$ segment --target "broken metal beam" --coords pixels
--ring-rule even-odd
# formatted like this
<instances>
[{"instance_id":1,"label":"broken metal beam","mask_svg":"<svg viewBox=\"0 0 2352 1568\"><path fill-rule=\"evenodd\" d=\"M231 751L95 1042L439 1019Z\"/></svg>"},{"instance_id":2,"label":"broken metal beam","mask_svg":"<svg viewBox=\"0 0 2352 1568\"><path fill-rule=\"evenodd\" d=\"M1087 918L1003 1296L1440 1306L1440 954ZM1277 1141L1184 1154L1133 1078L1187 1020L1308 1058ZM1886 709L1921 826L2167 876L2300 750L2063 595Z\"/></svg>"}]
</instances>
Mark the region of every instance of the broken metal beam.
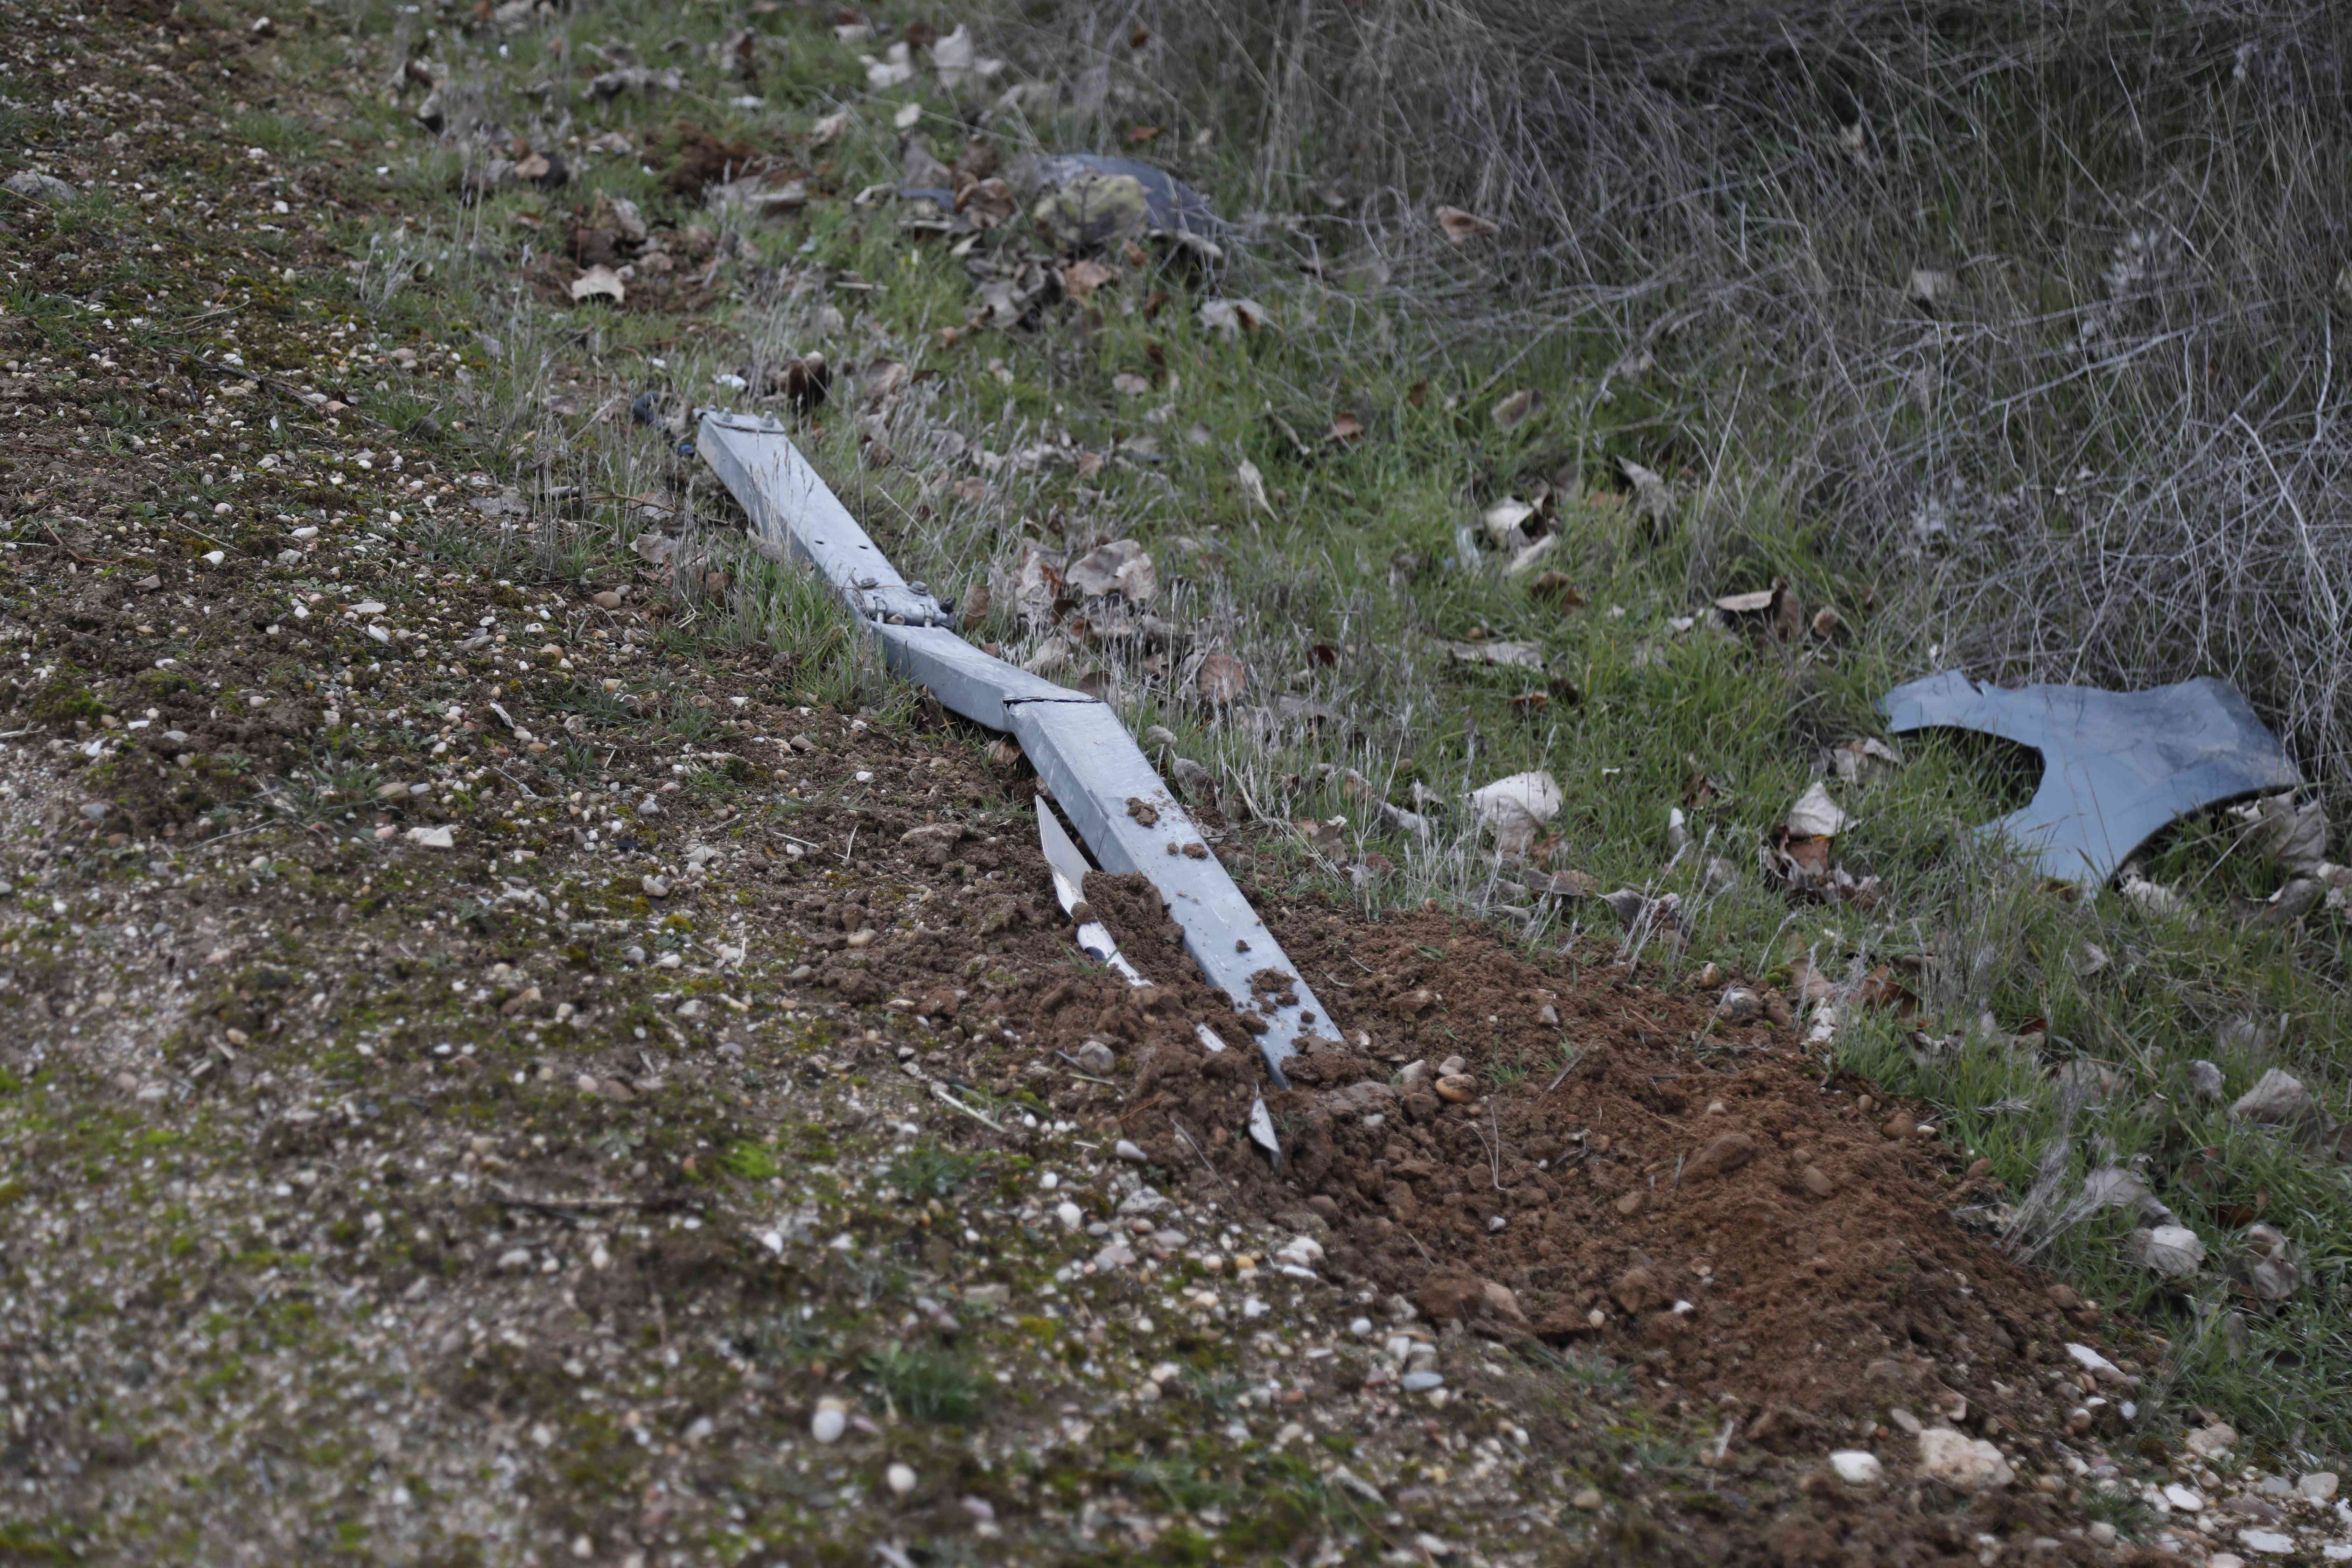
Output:
<instances>
[{"instance_id":1,"label":"broken metal beam","mask_svg":"<svg viewBox=\"0 0 2352 1568\"><path fill-rule=\"evenodd\" d=\"M1282 1065L1310 1034L1339 1035L1317 996L1207 846L1200 831L1112 710L1097 699L1045 679L973 647L953 632L951 616L923 584L905 581L773 420L704 411L698 448L751 518L763 542L788 557L805 561L849 603L894 673L928 687L949 710L987 728L1012 732L1100 868L1112 874L1140 873L1153 883L1183 934L1186 951L1254 1034L1274 1084L1287 1086ZM1285 983L1259 987L1252 977L1271 972ZM1297 997L1286 1005L1273 1000L1278 992Z\"/></svg>"}]
</instances>

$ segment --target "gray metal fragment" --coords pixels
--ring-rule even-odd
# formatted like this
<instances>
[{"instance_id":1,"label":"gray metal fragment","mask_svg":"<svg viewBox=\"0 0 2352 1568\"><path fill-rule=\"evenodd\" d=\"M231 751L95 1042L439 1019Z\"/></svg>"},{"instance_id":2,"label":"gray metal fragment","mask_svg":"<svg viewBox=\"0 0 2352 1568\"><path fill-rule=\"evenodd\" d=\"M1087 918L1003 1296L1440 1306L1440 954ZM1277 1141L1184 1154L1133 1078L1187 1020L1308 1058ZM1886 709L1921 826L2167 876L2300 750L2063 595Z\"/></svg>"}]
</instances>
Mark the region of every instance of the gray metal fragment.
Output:
<instances>
[{"instance_id":1,"label":"gray metal fragment","mask_svg":"<svg viewBox=\"0 0 2352 1568\"><path fill-rule=\"evenodd\" d=\"M1075 921L1079 904L1084 903L1083 882L1088 868L1079 849L1062 828L1050 805L1040 799L1036 804L1042 849L1055 882L1058 900ZM1081 949L1127 979L1132 986L1141 988L1150 984L1118 949L1115 940L1098 921L1078 921L1076 936Z\"/></svg>"},{"instance_id":2,"label":"gray metal fragment","mask_svg":"<svg viewBox=\"0 0 2352 1568\"><path fill-rule=\"evenodd\" d=\"M1011 705L1013 732L1055 800L1067 815L1102 868L1115 874L1140 872L1156 885L1184 935L1186 950L1212 983L1265 1026L1256 1041L1276 1087L1287 1087L1282 1064L1318 1026L1337 1037L1321 1005L1246 900L1210 853L1196 826L1112 710L1103 704L1021 703ZM1288 989L1298 1000L1286 1007L1260 998L1252 977L1271 968L1292 977ZM1144 805L1153 820L1149 826L1129 808L1130 800Z\"/></svg>"},{"instance_id":3,"label":"gray metal fragment","mask_svg":"<svg viewBox=\"0 0 2352 1568\"><path fill-rule=\"evenodd\" d=\"M952 626L952 617L924 585L907 582L810 466L776 420L705 411L700 421L699 452L746 510L761 540L793 558L807 560L865 616L878 622L924 626Z\"/></svg>"},{"instance_id":4,"label":"gray metal fragment","mask_svg":"<svg viewBox=\"0 0 2352 1568\"><path fill-rule=\"evenodd\" d=\"M2042 754L2045 771L2034 798L2025 808L1984 826L1984 833L2004 836L2046 877L2101 887L2140 846L2169 823L2184 816L2238 797L2296 786L2302 779L2283 748L2233 687L2210 677L2128 694L2077 686L2032 685L2011 690L1979 684L1958 671L1947 671L1896 688L1880 704L1895 734L1937 726L1978 731L2032 747Z\"/></svg>"},{"instance_id":5,"label":"gray metal fragment","mask_svg":"<svg viewBox=\"0 0 2352 1568\"><path fill-rule=\"evenodd\" d=\"M990 656L945 627L880 624L871 627L883 647L886 666L896 675L928 687L950 710L992 729L1006 730L1012 727L1010 704L1024 702L1093 702L1097 700Z\"/></svg>"},{"instance_id":6,"label":"gray metal fragment","mask_svg":"<svg viewBox=\"0 0 2352 1568\"><path fill-rule=\"evenodd\" d=\"M974 647L950 630L947 614L921 585L905 582L806 461L777 422L703 410L698 449L751 517L762 540L780 553L807 561L852 604L894 670L930 687L948 709L990 728L1011 731L1101 868L1113 874L1143 873L1157 888L1183 934L1187 952L1251 1027L1276 1088L1288 1086L1281 1066L1309 1033L1339 1034L1318 998L1211 852L1198 829L1111 709L1083 693L1054 684ZM1252 978L1270 970L1286 977L1284 986L1261 992ZM1297 998L1287 1005L1274 1001L1276 993Z\"/></svg>"},{"instance_id":7,"label":"gray metal fragment","mask_svg":"<svg viewBox=\"0 0 2352 1568\"><path fill-rule=\"evenodd\" d=\"M1088 868L1081 852L1062 828L1050 805L1041 799L1037 804L1042 849L1050 868L1058 898L1066 911L1075 916L1083 898L1083 883ZM1080 948L1126 978L1132 986L1139 988L1151 984L1121 953L1106 928L1097 921L1081 921L1076 928L1076 940ZM1248 1135L1279 1167L1284 1157L1271 1116L1262 1094L1255 1095L1245 1123ZM1206 1023L1195 1023L1196 1037L1207 1050L1220 1054L1228 1047Z\"/></svg>"}]
</instances>

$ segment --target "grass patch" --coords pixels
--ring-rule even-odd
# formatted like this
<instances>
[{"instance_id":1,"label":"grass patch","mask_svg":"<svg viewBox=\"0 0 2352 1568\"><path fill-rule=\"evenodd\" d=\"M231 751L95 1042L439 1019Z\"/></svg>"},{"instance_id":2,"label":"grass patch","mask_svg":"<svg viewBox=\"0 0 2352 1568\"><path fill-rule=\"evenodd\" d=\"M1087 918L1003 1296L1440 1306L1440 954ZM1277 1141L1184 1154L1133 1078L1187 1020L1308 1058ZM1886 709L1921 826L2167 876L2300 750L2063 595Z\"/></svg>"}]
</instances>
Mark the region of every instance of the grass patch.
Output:
<instances>
[{"instance_id":1,"label":"grass patch","mask_svg":"<svg viewBox=\"0 0 2352 1568\"><path fill-rule=\"evenodd\" d=\"M892 1184L912 1201L949 1197L986 1167L987 1161L981 1156L930 1144L921 1144L908 1150L895 1159L887 1171Z\"/></svg>"},{"instance_id":2,"label":"grass patch","mask_svg":"<svg viewBox=\"0 0 2352 1568\"><path fill-rule=\"evenodd\" d=\"M961 1357L940 1351L911 1348L896 1342L865 1359L861 1366L878 1392L907 1415L921 1421L962 1425L977 1422L983 1408L983 1391L978 1377Z\"/></svg>"}]
</instances>

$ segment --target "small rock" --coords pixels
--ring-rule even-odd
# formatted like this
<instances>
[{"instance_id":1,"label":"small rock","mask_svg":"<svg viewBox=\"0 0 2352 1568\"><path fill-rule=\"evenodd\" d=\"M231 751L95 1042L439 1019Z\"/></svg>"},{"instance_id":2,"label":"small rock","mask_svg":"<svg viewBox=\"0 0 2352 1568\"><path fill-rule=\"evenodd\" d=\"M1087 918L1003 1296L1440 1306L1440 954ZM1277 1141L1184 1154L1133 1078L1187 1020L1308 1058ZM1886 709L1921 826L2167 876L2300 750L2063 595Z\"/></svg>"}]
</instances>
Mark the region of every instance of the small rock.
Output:
<instances>
[{"instance_id":1,"label":"small rock","mask_svg":"<svg viewBox=\"0 0 2352 1568\"><path fill-rule=\"evenodd\" d=\"M9 176L4 184L7 191L27 199L60 202L72 200L79 194L77 188L67 181L36 171L25 170Z\"/></svg>"},{"instance_id":2,"label":"small rock","mask_svg":"<svg viewBox=\"0 0 2352 1568\"><path fill-rule=\"evenodd\" d=\"M1405 1393L1420 1393L1442 1387L1444 1383L1444 1375L1428 1370L1406 1373L1401 1380L1400 1386Z\"/></svg>"},{"instance_id":3,"label":"small rock","mask_svg":"<svg viewBox=\"0 0 2352 1568\"><path fill-rule=\"evenodd\" d=\"M1875 1456L1865 1450L1844 1450L1832 1453L1828 1458L1832 1468L1841 1480L1851 1486L1874 1485L1884 1479L1884 1468Z\"/></svg>"},{"instance_id":4,"label":"small rock","mask_svg":"<svg viewBox=\"0 0 2352 1568\"><path fill-rule=\"evenodd\" d=\"M1825 1198L1833 1192L1835 1184L1832 1178L1816 1165L1808 1164L1801 1171L1800 1176L1801 1183L1809 1194L1817 1198Z\"/></svg>"},{"instance_id":5,"label":"small rock","mask_svg":"<svg viewBox=\"0 0 2352 1568\"><path fill-rule=\"evenodd\" d=\"M812 1419L810 1430L814 1439L821 1444L831 1444L839 1439L846 1428L847 1419L845 1405L838 1399L826 1398L819 1401Z\"/></svg>"},{"instance_id":6,"label":"small rock","mask_svg":"<svg viewBox=\"0 0 2352 1568\"><path fill-rule=\"evenodd\" d=\"M1444 1058L1438 1067L1438 1072L1441 1077L1461 1076L1467 1072L1467 1064L1466 1059L1457 1054Z\"/></svg>"},{"instance_id":7,"label":"small rock","mask_svg":"<svg viewBox=\"0 0 2352 1568\"><path fill-rule=\"evenodd\" d=\"M2229 1114L2232 1119L2267 1125L2277 1125L2301 1121L2316 1109L2312 1097L2297 1079L2279 1068L2267 1070L2256 1085L2231 1105Z\"/></svg>"},{"instance_id":8,"label":"small rock","mask_svg":"<svg viewBox=\"0 0 2352 1568\"><path fill-rule=\"evenodd\" d=\"M1066 1200L1057 1205L1055 1211L1055 1216L1065 1227L1075 1230L1083 1224L1083 1213L1075 1203Z\"/></svg>"},{"instance_id":9,"label":"small rock","mask_svg":"<svg viewBox=\"0 0 2352 1568\"><path fill-rule=\"evenodd\" d=\"M1734 986L1725 991L1717 1005L1717 1012L1728 1022L1748 1022L1763 1013L1763 1001L1756 992L1744 987Z\"/></svg>"},{"instance_id":10,"label":"small rock","mask_svg":"<svg viewBox=\"0 0 2352 1568\"><path fill-rule=\"evenodd\" d=\"M887 1483L893 1493L902 1497L911 1493L917 1483L916 1472L903 1462L890 1464L886 1473Z\"/></svg>"},{"instance_id":11,"label":"small rock","mask_svg":"<svg viewBox=\"0 0 2352 1568\"><path fill-rule=\"evenodd\" d=\"M1695 1181L1725 1175L1748 1164L1754 1157L1757 1146L1754 1138L1745 1133L1734 1132L1721 1135L1708 1143L1691 1158L1684 1170L1684 1179Z\"/></svg>"},{"instance_id":12,"label":"small rock","mask_svg":"<svg viewBox=\"0 0 2352 1568\"><path fill-rule=\"evenodd\" d=\"M2117 1539L2118 1532L2113 1524L2104 1521L2092 1522L2085 1532L2095 1543L2103 1546L2112 1546Z\"/></svg>"},{"instance_id":13,"label":"small rock","mask_svg":"<svg viewBox=\"0 0 2352 1568\"><path fill-rule=\"evenodd\" d=\"M2205 1258L2205 1246L2193 1230L2175 1224L2135 1230L2129 1239L2130 1249L2138 1261L2150 1271L2167 1279L2184 1279L2196 1273Z\"/></svg>"},{"instance_id":14,"label":"small rock","mask_svg":"<svg viewBox=\"0 0 2352 1568\"><path fill-rule=\"evenodd\" d=\"M2297 1547L2293 1537L2281 1531L2259 1529L2249 1529L2239 1532L2238 1539L2241 1545L2256 1553L2283 1555L2294 1552ZM2215 1559L2209 1559L2209 1568Z\"/></svg>"},{"instance_id":15,"label":"small rock","mask_svg":"<svg viewBox=\"0 0 2352 1568\"><path fill-rule=\"evenodd\" d=\"M1920 1432L1921 1468L1926 1475L1962 1491L1978 1492L2005 1488L2013 1482L2016 1475L1995 1445L1987 1440L1974 1439L1949 1426L1932 1426Z\"/></svg>"},{"instance_id":16,"label":"small rock","mask_svg":"<svg viewBox=\"0 0 2352 1568\"><path fill-rule=\"evenodd\" d=\"M2233 1552L2215 1552L2206 1560L2206 1568L2245 1568L2244 1560Z\"/></svg>"},{"instance_id":17,"label":"small rock","mask_svg":"<svg viewBox=\"0 0 2352 1568\"><path fill-rule=\"evenodd\" d=\"M2212 1459L2233 1451L2239 1441L2239 1436L2231 1426L2223 1422L2215 1422L2188 1432L2184 1440L2188 1447L2201 1458Z\"/></svg>"},{"instance_id":18,"label":"small rock","mask_svg":"<svg viewBox=\"0 0 2352 1568\"><path fill-rule=\"evenodd\" d=\"M2130 1383L2129 1377L2100 1352L2089 1346L2070 1342L2064 1347L2067 1354L2080 1368L2092 1373L2098 1382L2123 1387Z\"/></svg>"},{"instance_id":19,"label":"small rock","mask_svg":"<svg viewBox=\"0 0 2352 1568\"><path fill-rule=\"evenodd\" d=\"M2297 1483L2297 1490L2305 1498L2315 1501L2325 1502L2334 1499L2338 1488L2338 1475L2334 1472L2320 1471L2303 1474Z\"/></svg>"},{"instance_id":20,"label":"small rock","mask_svg":"<svg viewBox=\"0 0 2352 1568\"><path fill-rule=\"evenodd\" d=\"M665 899L670 894L672 885L667 878L653 874L647 874L641 879L641 888L649 898Z\"/></svg>"},{"instance_id":21,"label":"small rock","mask_svg":"<svg viewBox=\"0 0 2352 1568\"><path fill-rule=\"evenodd\" d=\"M1323 1261L1325 1252L1322 1245L1312 1237L1301 1235L1287 1242L1274 1254L1277 1261L1291 1262L1303 1267L1311 1268Z\"/></svg>"},{"instance_id":22,"label":"small rock","mask_svg":"<svg viewBox=\"0 0 2352 1568\"><path fill-rule=\"evenodd\" d=\"M2178 1510L2191 1512L2200 1511L2205 1506L2202 1496L2191 1489L2178 1483L2170 1483L2160 1489L2166 1502Z\"/></svg>"},{"instance_id":23,"label":"small rock","mask_svg":"<svg viewBox=\"0 0 2352 1568\"><path fill-rule=\"evenodd\" d=\"M454 847L454 832L449 826L412 826L404 836L408 842L425 847L445 849Z\"/></svg>"},{"instance_id":24,"label":"small rock","mask_svg":"<svg viewBox=\"0 0 2352 1568\"><path fill-rule=\"evenodd\" d=\"M1467 1075L1456 1073L1441 1076L1435 1082L1435 1091L1441 1099L1455 1103L1467 1103L1476 1097L1476 1082Z\"/></svg>"},{"instance_id":25,"label":"small rock","mask_svg":"<svg viewBox=\"0 0 2352 1568\"><path fill-rule=\"evenodd\" d=\"M1572 1506L1583 1511L1596 1511L1603 1506L1604 1500L1601 1493L1596 1489L1588 1487L1578 1491L1571 1500Z\"/></svg>"},{"instance_id":26,"label":"small rock","mask_svg":"<svg viewBox=\"0 0 2352 1568\"><path fill-rule=\"evenodd\" d=\"M1916 1131L1916 1121L1906 1111L1897 1109L1883 1124L1881 1131L1885 1137L1892 1140L1906 1140L1915 1135Z\"/></svg>"},{"instance_id":27,"label":"small rock","mask_svg":"<svg viewBox=\"0 0 2352 1568\"><path fill-rule=\"evenodd\" d=\"M1630 1313L1640 1313L1664 1304L1666 1298L1664 1289L1653 1271L1648 1267L1637 1265L1621 1274L1612 1287L1612 1295L1622 1309Z\"/></svg>"},{"instance_id":28,"label":"small rock","mask_svg":"<svg viewBox=\"0 0 2352 1568\"><path fill-rule=\"evenodd\" d=\"M1089 1039L1084 1042L1075 1054L1075 1058L1081 1069L1097 1077L1106 1076L1115 1068L1118 1060L1109 1047L1100 1039Z\"/></svg>"},{"instance_id":29,"label":"small rock","mask_svg":"<svg viewBox=\"0 0 2352 1568\"><path fill-rule=\"evenodd\" d=\"M1149 1155L1138 1145L1129 1140L1120 1139L1114 1145L1114 1153L1117 1158L1133 1163L1149 1163Z\"/></svg>"},{"instance_id":30,"label":"small rock","mask_svg":"<svg viewBox=\"0 0 2352 1568\"><path fill-rule=\"evenodd\" d=\"M2189 1068L2189 1087L2192 1097L2200 1101L2210 1103L2219 1102L2224 1094L2224 1079L2221 1068L2211 1061L2199 1059L2191 1062Z\"/></svg>"}]
</instances>

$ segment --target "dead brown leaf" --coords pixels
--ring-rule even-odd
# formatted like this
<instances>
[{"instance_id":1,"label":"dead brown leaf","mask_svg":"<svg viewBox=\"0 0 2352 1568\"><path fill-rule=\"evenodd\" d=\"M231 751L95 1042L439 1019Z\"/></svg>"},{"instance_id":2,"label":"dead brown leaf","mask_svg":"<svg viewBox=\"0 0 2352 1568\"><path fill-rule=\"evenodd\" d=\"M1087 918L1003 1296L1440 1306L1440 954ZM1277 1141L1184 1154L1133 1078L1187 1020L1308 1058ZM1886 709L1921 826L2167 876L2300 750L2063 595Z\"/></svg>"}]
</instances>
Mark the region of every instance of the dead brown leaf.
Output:
<instances>
[{"instance_id":1,"label":"dead brown leaf","mask_svg":"<svg viewBox=\"0 0 2352 1568\"><path fill-rule=\"evenodd\" d=\"M1785 579L1776 579L1769 588L1754 592L1719 596L1713 605L1727 624L1759 626L1778 640L1791 640L1801 634L1806 625L1801 602Z\"/></svg>"},{"instance_id":2,"label":"dead brown leaf","mask_svg":"<svg viewBox=\"0 0 2352 1568\"><path fill-rule=\"evenodd\" d=\"M1248 670L1242 661L1231 655L1220 652L1207 655L1202 660L1196 676L1196 688L1204 700L1216 705L1229 704L1241 697L1248 686Z\"/></svg>"},{"instance_id":3,"label":"dead brown leaf","mask_svg":"<svg viewBox=\"0 0 2352 1568\"><path fill-rule=\"evenodd\" d=\"M1361 438L1365 432L1365 426L1360 419L1351 414L1343 413L1332 421L1328 433L1328 438L1337 443L1347 444Z\"/></svg>"},{"instance_id":4,"label":"dead brown leaf","mask_svg":"<svg viewBox=\"0 0 2352 1568\"><path fill-rule=\"evenodd\" d=\"M1858 1005L1870 1010L1893 1009L1899 1018L1908 1020L1918 1016L1922 1006L1919 996L1894 978L1890 966L1882 964L1864 976L1854 993Z\"/></svg>"},{"instance_id":5,"label":"dead brown leaf","mask_svg":"<svg viewBox=\"0 0 2352 1568\"><path fill-rule=\"evenodd\" d=\"M1524 388L1514 392L1496 404L1491 412L1492 422L1499 428L1508 430L1516 427L1524 422L1538 405L1539 395L1535 390Z\"/></svg>"},{"instance_id":6,"label":"dead brown leaf","mask_svg":"<svg viewBox=\"0 0 2352 1568\"><path fill-rule=\"evenodd\" d=\"M1548 571L1536 577L1529 585L1530 595L1564 610L1571 610L1583 607L1586 601L1565 573Z\"/></svg>"},{"instance_id":7,"label":"dead brown leaf","mask_svg":"<svg viewBox=\"0 0 2352 1568\"><path fill-rule=\"evenodd\" d=\"M1499 226L1490 220L1459 208L1442 205L1436 210L1436 218L1449 242L1458 246L1475 237L1490 237L1499 234Z\"/></svg>"},{"instance_id":8,"label":"dead brown leaf","mask_svg":"<svg viewBox=\"0 0 2352 1568\"><path fill-rule=\"evenodd\" d=\"M1065 290L1071 299L1082 304L1087 302L1097 289L1117 281L1118 273L1104 262L1089 258L1077 261L1064 268L1061 275Z\"/></svg>"}]
</instances>

